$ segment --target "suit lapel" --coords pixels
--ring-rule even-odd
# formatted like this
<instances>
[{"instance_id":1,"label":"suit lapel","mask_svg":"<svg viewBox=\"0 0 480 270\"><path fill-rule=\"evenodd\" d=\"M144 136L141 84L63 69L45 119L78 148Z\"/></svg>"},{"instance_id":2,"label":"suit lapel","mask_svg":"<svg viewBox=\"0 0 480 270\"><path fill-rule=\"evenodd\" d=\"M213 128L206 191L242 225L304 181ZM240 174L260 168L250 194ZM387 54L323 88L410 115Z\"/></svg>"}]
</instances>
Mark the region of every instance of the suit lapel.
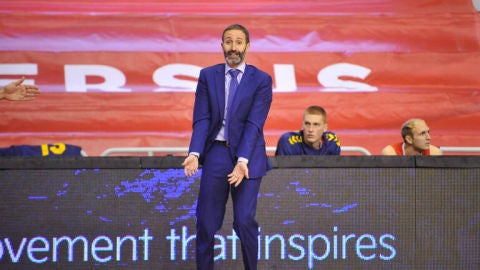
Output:
<instances>
[{"instance_id":1,"label":"suit lapel","mask_svg":"<svg viewBox=\"0 0 480 270\"><path fill-rule=\"evenodd\" d=\"M236 91L233 102L232 107L232 109L236 108L239 102L242 98L243 96L247 94L248 90L248 85L250 81L249 78L251 75L250 70L251 72L251 70L248 65L246 65L244 73Z\"/></svg>"}]
</instances>

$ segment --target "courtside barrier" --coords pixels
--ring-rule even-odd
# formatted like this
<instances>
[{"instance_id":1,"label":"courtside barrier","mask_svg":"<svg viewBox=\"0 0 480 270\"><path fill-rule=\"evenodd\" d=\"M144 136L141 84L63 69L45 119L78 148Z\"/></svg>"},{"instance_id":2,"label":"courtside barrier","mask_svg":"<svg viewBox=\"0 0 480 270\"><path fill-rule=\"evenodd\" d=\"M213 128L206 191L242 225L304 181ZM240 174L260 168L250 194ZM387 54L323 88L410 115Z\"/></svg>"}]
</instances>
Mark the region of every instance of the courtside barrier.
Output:
<instances>
[{"instance_id":1,"label":"courtside barrier","mask_svg":"<svg viewBox=\"0 0 480 270\"><path fill-rule=\"evenodd\" d=\"M444 153L448 152L463 153L480 153L480 147L469 147L471 146L465 147L458 147L454 146L448 147L442 146L444 147L439 147Z\"/></svg>"},{"instance_id":2,"label":"courtside barrier","mask_svg":"<svg viewBox=\"0 0 480 270\"><path fill-rule=\"evenodd\" d=\"M269 158L273 167L263 179L258 198L257 219L260 225L258 240L259 269L463 269L480 269L480 180L480 156L283 156ZM181 166L184 158L179 156L157 157L56 157L42 158L20 157L0 158L0 211L2 219L0 223L0 269L93 269L110 270L195 269L195 211L201 172L187 178ZM229 200L222 229L217 232L215 239L215 270L243 270L240 241L232 228L233 210Z\"/></svg>"},{"instance_id":3,"label":"courtside barrier","mask_svg":"<svg viewBox=\"0 0 480 270\"><path fill-rule=\"evenodd\" d=\"M149 156L154 156L155 153L162 154L186 154L188 151L188 147L116 147L114 148L110 148L104 151L100 156L110 156L114 154L140 154L145 153ZM342 146L341 149L342 153L349 152L355 152L360 153L367 156L372 154L367 149L359 146ZM275 153L276 147L266 147L267 153L271 153L271 154Z\"/></svg>"}]
</instances>

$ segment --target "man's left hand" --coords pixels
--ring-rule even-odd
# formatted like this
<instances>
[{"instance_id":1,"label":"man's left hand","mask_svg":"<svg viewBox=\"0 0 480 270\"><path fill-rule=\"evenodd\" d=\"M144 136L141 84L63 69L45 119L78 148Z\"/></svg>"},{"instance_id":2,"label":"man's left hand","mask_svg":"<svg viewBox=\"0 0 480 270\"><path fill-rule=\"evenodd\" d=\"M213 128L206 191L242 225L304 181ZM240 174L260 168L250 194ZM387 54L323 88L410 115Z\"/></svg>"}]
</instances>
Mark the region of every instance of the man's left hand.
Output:
<instances>
[{"instance_id":1,"label":"man's left hand","mask_svg":"<svg viewBox=\"0 0 480 270\"><path fill-rule=\"evenodd\" d=\"M248 167L246 163L247 162L237 162L237 163L232 172L228 176L228 180L229 184L233 185L237 188L243 180L245 178L249 179L248 171Z\"/></svg>"}]
</instances>

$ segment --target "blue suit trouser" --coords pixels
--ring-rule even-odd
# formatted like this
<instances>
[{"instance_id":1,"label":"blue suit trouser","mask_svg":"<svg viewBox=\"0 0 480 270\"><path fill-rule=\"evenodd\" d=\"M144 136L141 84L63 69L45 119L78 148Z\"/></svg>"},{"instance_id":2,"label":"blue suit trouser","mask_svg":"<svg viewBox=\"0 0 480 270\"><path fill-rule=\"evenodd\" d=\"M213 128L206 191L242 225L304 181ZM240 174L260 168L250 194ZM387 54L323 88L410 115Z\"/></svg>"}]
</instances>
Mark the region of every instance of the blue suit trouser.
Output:
<instances>
[{"instance_id":1,"label":"blue suit trouser","mask_svg":"<svg viewBox=\"0 0 480 270\"><path fill-rule=\"evenodd\" d=\"M227 175L232 172L235 164L226 145L216 142L205 156L205 160L203 165L197 207L196 261L198 270L210 270L214 268L214 238L215 234L221 227L223 223L226 205L230 192L232 197L233 211L234 218L233 227L241 242L242 253L245 269L252 270L257 270L258 239L258 224L255 219L258 193L260 188L261 178L253 179L244 179L238 187L230 186L227 180Z\"/></svg>"}]
</instances>

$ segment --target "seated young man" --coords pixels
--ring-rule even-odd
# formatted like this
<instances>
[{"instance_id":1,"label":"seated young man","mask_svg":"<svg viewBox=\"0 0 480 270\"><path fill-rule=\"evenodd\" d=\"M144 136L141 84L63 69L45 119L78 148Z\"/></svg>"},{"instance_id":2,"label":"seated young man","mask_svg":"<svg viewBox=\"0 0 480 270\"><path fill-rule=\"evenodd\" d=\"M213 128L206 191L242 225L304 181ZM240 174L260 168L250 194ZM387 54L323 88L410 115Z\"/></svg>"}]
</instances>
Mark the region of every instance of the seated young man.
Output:
<instances>
[{"instance_id":1,"label":"seated young man","mask_svg":"<svg viewBox=\"0 0 480 270\"><path fill-rule=\"evenodd\" d=\"M333 132L327 131L327 114L323 107L317 106L310 106L304 111L302 129L298 132L288 132L283 134L278 141L275 155L340 155L341 149L339 139Z\"/></svg>"},{"instance_id":2,"label":"seated young man","mask_svg":"<svg viewBox=\"0 0 480 270\"><path fill-rule=\"evenodd\" d=\"M442 155L442 151L438 147L431 145L431 141L430 130L426 123L423 119L413 118L415 119L410 119L403 124L401 130L401 135L403 139L403 142L400 142L386 146L382 151L382 155Z\"/></svg>"}]
</instances>

